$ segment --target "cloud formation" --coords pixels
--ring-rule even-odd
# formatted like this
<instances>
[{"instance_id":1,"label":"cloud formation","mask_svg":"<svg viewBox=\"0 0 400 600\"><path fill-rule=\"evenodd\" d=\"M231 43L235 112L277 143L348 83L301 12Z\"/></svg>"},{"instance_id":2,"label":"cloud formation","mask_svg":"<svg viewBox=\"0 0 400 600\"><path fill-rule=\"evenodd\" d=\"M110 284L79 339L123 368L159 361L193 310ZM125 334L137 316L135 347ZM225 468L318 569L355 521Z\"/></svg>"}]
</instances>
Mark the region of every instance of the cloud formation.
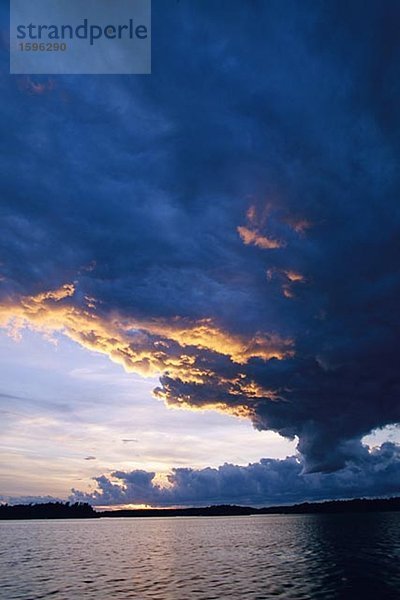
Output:
<instances>
[{"instance_id":1,"label":"cloud formation","mask_svg":"<svg viewBox=\"0 0 400 600\"><path fill-rule=\"evenodd\" d=\"M154 5L154 74L148 78L59 78L54 82L32 77L28 86L16 78L0 81L7 150L0 163L5 190L1 202L2 235L0 241L0 320L13 330L26 326L64 333L88 349L101 352L135 373L161 376L155 393L171 406L218 409L249 418L258 429L271 429L291 439L297 436L306 471L336 471L362 454L361 437L373 429L400 421L398 349L400 278L400 231L398 153L397 67L400 57L395 6L390 3L362 5L308 3L252 2L251 6L239 1L172 3L161 0ZM172 45L169 32L179 24L180 36Z\"/></svg>"},{"instance_id":2,"label":"cloud formation","mask_svg":"<svg viewBox=\"0 0 400 600\"><path fill-rule=\"evenodd\" d=\"M267 459L244 466L225 464L218 468L206 468L198 470L187 468L173 469L169 476L167 486L160 486L155 480L155 473L137 470L131 472L117 471L108 476L103 475L95 478L97 489L90 494L72 490L71 501L83 501L99 506L133 504L147 504L153 506L176 506L232 503L248 505L268 505L327 499L395 495L400 492L399 476L400 472L400 446L388 442L370 451L365 447L356 460L351 461L345 468L334 473L326 474L321 473L303 474L301 460L297 457L289 457L283 460Z\"/></svg>"},{"instance_id":3,"label":"cloud formation","mask_svg":"<svg viewBox=\"0 0 400 600\"><path fill-rule=\"evenodd\" d=\"M0 504L8 504L12 505L25 504L45 504L50 502L54 503L55 502L63 502L63 500L57 497L52 496L48 495L49 496L0 496Z\"/></svg>"}]
</instances>

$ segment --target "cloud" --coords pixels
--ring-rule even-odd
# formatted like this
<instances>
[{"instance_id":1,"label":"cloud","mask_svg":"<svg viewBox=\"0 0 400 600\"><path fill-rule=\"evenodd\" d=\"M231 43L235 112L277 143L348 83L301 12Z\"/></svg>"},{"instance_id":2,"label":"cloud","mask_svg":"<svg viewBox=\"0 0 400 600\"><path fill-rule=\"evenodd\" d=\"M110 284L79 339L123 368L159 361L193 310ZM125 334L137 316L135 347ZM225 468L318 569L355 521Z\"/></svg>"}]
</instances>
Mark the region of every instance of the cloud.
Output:
<instances>
[{"instance_id":1,"label":"cloud","mask_svg":"<svg viewBox=\"0 0 400 600\"><path fill-rule=\"evenodd\" d=\"M289 270L279 270L269 269L267 272L267 276L270 281L274 278L278 278L281 282L282 290L283 295L288 298L292 298L296 296L295 295L296 285L300 283L305 283L305 278L302 274L295 271Z\"/></svg>"},{"instance_id":2,"label":"cloud","mask_svg":"<svg viewBox=\"0 0 400 600\"><path fill-rule=\"evenodd\" d=\"M237 230L241 238L245 245L253 245L264 250L270 250L280 248L285 245L284 243L275 239L262 234L260 231L259 227L265 228L268 214L270 210L270 205L266 206L263 212L264 213L261 219L258 218L257 210L255 206L251 205L247 211L246 217L247 221L247 226L238 226Z\"/></svg>"},{"instance_id":3,"label":"cloud","mask_svg":"<svg viewBox=\"0 0 400 600\"><path fill-rule=\"evenodd\" d=\"M280 2L230 2L172 3L160 0L154 8L154 62L162 66L151 78L57 79L57 94L22 93L16 77L0 80L6 149L0 164L3 173L0 314L2 323L17 329L27 325L47 331L61 331L89 350L102 352L131 372L161 376L156 394L171 406L197 409L214 408L251 419L257 429L270 429L298 442L305 470L329 472L341 469L362 454L361 438L372 429L400 421L398 350L400 278L398 270L400 233L398 153L397 67L400 53L393 5L336 4L328 10L324 4L290 2L283 12ZM178 26L180 37L171 44L170 31ZM38 77L35 86L47 84ZM1 60L9 60L3 48Z\"/></svg>"},{"instance_id":4,"label":"cloud","mask_svg":"<svg viewBox=\"0 0 400 600\"><path fill-rule=\"evenodd\" d=\"M63 500L57 497L48 495L46 496L0 496L0 503L6 503L11 505L24 504L43 504L51 502L63 502Z\"/></svg>"},{"instance_id":5,"label":"cloud","mask_svg":"<svg viewBox=\"0 0 400 600\"><path fill-rule=\"evenodd\" d=\"M16 302L6 302L0 306L0 324L16 334L25 326L41 330L63 330L71 337L77 341L110 353L113 347L127 346L130 338L135 341L131 349L125 348L127 367L130 359L134 360L135 347L153 345L143 336L152 336L156 354L163 355L163 350L170 348L166 340L177 345L182 349L194 347L200 350L206 350L228 356L232 360L240 364L246 363L250 358L255 357L267 360L291 355L292 340L280 338L277 334L259 333L247 338L233 333L225 332L216 326L210 317L195 322L185 318L175 317L169 321L155 318L147 320L140 317L118 316L116 312L111 318L106 318L96 311L96 299L86 296L81 300L75 297L71 303L67 301L75 295L76 290L74 284L65 284L58 289L43 292L36 295L19 297Z\"/></svg>"},{"instance_id":6,"label":"cloud","mask_svg":"<svg viewBox=\"0 0 400 600\"><path fill-rule=\"evenodd\" d=\"M43 95L51 92L55 90L56 85L54 79L49 79L46 81L40 82L36 82L29 77L21 77L18 83L19 89L24 92L33 95Z\"/></svg>"},{"instance_id":7,"label":"cloud","mask_svg":"<svg viewBox=\"0 0 400 600\"><path fill-rule=\"evenodd\" d=\"M276 240L268 238L265 236L261 235L258 231L249 229L243 226L239 226L238 231L243 241L246 245L254 245L262 249L275 249L281 247L281 243Z\"/></svg>"},{"instance_id":8,"label":"cloud","mask_svg":"<svg viewBox=\"0 0 400 600\"><path fill-rule=\"evenodd\" d=\"M155 473L137 470L131 472L117 471L108 476L103 475L95 478L97 489L89 494L74 490L69 500L89 502L94 505L148 504L154 506L176 506L230 503L257 505L266 505L318 500L330 498L344 498L394 495L400 492L399 478L400 472L400 446L386 441L380 448L368 449L364 447L357 460L351 461L345 468L330 474L304 474L300 457L289 457L283 460L267 459L244 466L225 464L217 468L192 469L188 468L173 469L168 478L167 486L160 486L155 479Z\"/></svg>"}]
</instances>

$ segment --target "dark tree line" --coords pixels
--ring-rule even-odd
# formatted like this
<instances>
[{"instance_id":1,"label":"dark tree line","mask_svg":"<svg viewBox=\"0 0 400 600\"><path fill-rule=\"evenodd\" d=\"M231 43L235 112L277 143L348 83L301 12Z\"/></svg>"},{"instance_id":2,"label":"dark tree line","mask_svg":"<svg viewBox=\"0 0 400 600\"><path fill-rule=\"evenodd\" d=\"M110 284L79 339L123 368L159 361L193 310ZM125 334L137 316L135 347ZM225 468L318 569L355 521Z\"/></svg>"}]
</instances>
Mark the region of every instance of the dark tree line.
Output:
<instances>
[{"instance_id":1,"label":"dark tree line","mask_svg":"<svg viewBox=\"0 0 400 600\"><path fill-rule=\"evenodd\" d=\"M377 499L366 499L336 500L313 503L303 503L290 506L262 508L258 510L259 514L319 514L346 513L388 512L400 510L400 496L395 498Z\"/></svg>"},{"instance_id":2,"label":"dark tree line","mask_svg":"<svg viewBox=\"0 0 400 600\"><path fill-rule=\"evenodd\" d=\"M17 519L55 519L78 518L95 518L99 516L88 503L78 503L48 502L50 503L35 504L7 505L9 504L0 505L0 519L6 520Z\"/></svg>"},{"instance_id":3,"label":"dark tree line","mask_svg":"<svg viewBox=\"0 0 400 600\"><path fill-rule=\"evenodd\" d=\"M197 507L173 509L148 509L120 510L109 512L104 512L98 513L102 516L113 517L155 517L196 516L239 516L263 514L320 514L343 513L358 513L390 511L400 511L400 497L387 499L368 499L340 500L311 503L305 503L288 506L280 506L257 508L245 506L225 505L219 505L204 507Z\"/></svg>"},{"instance_id":4,"label":"dark tree line","mask_svg":"<svg viewBox=\"0 0 400 600\"><path fill-rule=\"evenodd\" d=\"M167 508L131 509L111 511L97 512L87 503L76 503L72 504L59 502L40 504L14 505L0 505L0 519L6 520L17 519L53 519L76 518L125 517L153 517L204 516L239 516L263 514L322 514L345 513L362 513L377 512L400 511L400 497L384 499L367 499L339 500L311 503L305 503L288 506L280 506L259 508L230 505L219 505L204 507L178 508Z\"/></svg>"}]
</instances>

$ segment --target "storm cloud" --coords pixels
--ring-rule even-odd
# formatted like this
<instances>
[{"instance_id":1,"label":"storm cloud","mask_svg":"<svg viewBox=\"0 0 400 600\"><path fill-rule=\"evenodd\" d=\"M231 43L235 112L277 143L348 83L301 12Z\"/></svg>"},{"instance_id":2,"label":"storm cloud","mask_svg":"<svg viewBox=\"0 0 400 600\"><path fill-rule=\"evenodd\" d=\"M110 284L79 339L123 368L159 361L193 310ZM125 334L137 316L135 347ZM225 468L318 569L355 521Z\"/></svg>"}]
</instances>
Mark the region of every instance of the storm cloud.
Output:
<instances>
[{"instance_id":1,"label":"storm cloud","mask_svg":"<svg viewBox=\"0 0 400 600\"><path fill-rule=\"evenodd\" d=\"M69 500L87 502L99 506L133 504L146 504L154 506L176 506L230 503L245 504L256 506L297 502L306 500L311 501L332 498L347 498L397 495L400 491L398 474L400 469L400 446L386 441L381 447L368 451L365 447L357 459L351 460L346 467L334 473L303 474L301 460L297 457L289 457L283 460L267 459L244 466L225 464L216 469L210 468L199 469L181 468L174 469L168 477L168 485L160 486L154 479L156 473L137 470L130 472L117 471L108 476L103 475L95 478L97 489L89 494L74 490Z\"/></svg>"},{"instance_id":2,"label":"storm cloud","mask_svg":"<svg viewBox=\"0 0 400 600\"><path fill-rule=\"evenodd\" d=\"M373 429L400 421L399 331L400 261L399 147L398 74L400 51L397 27L400 9L398 3L324 2L203 1L153 1L153 75L144 78L104 77L13 78L0 80L2 121L0 277L0 322L15 332L26 326L45 331L60 331L89 349L104 353L130 371L161 377L155 394L171 406L217 409L251 419L257 429L271 429L290 439L297 437L302 460L288 459L278 465L300 481L300 471L316 472L313 481L343 490L350 471L361 491L363 484L351 467L365 455L366 476L381 478L359 440ZM117 475L137 499L157 493L149 473ZM276 465L267 461L246 468L226 466L200 474L221 479L229 470L235 478L260 469L268 480ZM173 475L177 501L191 472L176 470ZM107 478L101 481L104 504L114 488ZM396 450L385 445L382 455Z\"/></svg>"}]
</instances>

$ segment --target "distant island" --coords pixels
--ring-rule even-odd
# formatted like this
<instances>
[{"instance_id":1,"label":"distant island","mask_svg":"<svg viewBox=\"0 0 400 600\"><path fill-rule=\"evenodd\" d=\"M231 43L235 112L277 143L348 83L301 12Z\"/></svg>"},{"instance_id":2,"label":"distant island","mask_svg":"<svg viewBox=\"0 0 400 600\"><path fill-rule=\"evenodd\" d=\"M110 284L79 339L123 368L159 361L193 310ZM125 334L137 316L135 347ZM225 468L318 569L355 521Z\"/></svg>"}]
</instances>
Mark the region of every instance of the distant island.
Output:
<instances>
[{"instance_id":1,"label":"distant island","mask_svg":"<svg viewBox=\"0 0 400 600\"><path fill-rule=\"evenodd\" d=\"M346 513L362 513L400 511L400 497L385 499L365 499L339 500L311 503L304 503L287 506L278 506L259 508L230 505L219 505L204 507L159 509L154 508L146 509L130 509L103 511L95 511L91 505L84 503L55 502L51 503L11 505L6 504L0 505L0 520L47 519L113 518L124 517L170 517L237 516L275 514L323 514Z\"/></svg>"},{"instance_id":2,"label":"distant island","mask_svg":"<svg viewBox=\"0 0 400 600\"><path fill-rule=\"evenodd\" d=\"M0 520L46 519L93 518L99 518L100 514L95 511L89 504L85 503L53 502L47 502L49 503L10 505L6 504L0 505Z\"/></svg>"}]
</instances>

